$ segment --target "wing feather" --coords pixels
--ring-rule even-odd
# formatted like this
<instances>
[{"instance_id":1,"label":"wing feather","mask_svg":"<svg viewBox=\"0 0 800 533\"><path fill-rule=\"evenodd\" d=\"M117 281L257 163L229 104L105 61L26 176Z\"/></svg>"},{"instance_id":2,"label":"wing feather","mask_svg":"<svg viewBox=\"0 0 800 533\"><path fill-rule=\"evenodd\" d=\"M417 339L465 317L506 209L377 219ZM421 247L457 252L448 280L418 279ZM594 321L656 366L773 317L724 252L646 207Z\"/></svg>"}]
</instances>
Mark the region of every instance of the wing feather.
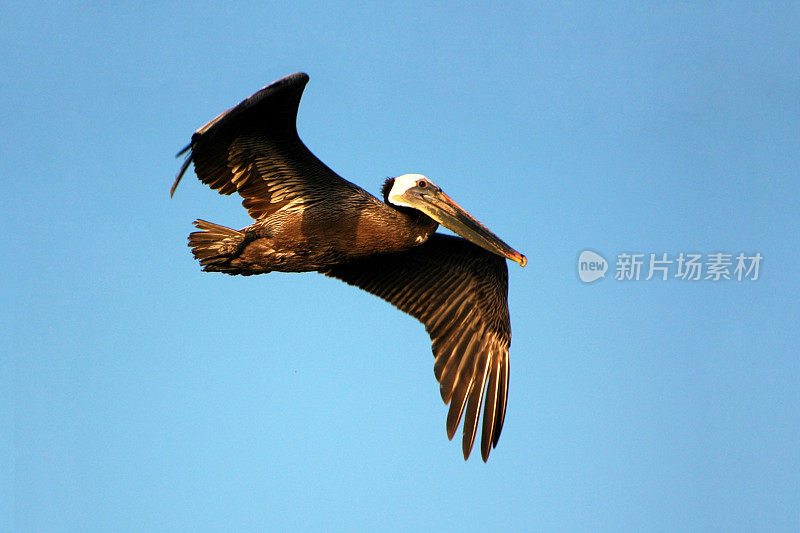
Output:
<instances>
[{"instance_id":1,"label":"wing feather","mask_svg":"<svg viewBox=\"0 0 800 533\"><path fill-rule=\"evenodd\" d=\"M229 195L237 191L243 198L243 205L253 219L260 219L290 205L304 206L324 201L335 201L356 194L371 196L359 187L342 178L323 163L304 145L297 134L296 121L299 103L309 76L303 73L295 73L270 84L232 108L222 113L195 132L189 145L177 155L189 152L170 190L172 195L191 162L199 179L221 194Z\"/></svg>"},{"instance_id":2,"label":"wing feather","mask_svg":"<svg viewBox=\"0 0 800 533\"><path fill-rule=\"evenodd\" d=\"M452 396L450 402L450 408L447 419L447 433L449 438L452 438L459 424L471 390L474 383L474 375L476 371L477 359L478 352L475 349L476 337L471 337L463 350L464 355L461 359L456 372L452 372L448 377L452 377L452 383L449 388L452 390ZM464 429L465 434L469 429L465 422Z\"/></svg>"},{"instance_id":3,"label":"wing feather","mask_svg":"<svg viewBox=\"0 0 800 533\"><path fill-rule=\"evenodd\" d=\"M481 455L486 462L491 448L495 447L504 421L508 389L508 352L511 334L507 303L508 272L505 260L457 237L435 234L425 243L405 252L373 256L333 267L323 273L365 290L386 300L423 323L431 337L433 354L435 358L434 370L444 402L450 404L446 426L448 437L452 438L463 417L463 433L462 448L465 459L469 456L476 437L483 407Z\"/></svg>"},{"instance_id":4,"label":"wing feather","mask_svg":"<svg viewBox=\"0 0 800 533\"><path fill-rule=\"evenodd\" d=\"M467 404L466 412L464 416L464 427L462 445L462 450L466 457L472 448L478 428L480 409L485 389L486 378L489 370L488 360L492 354L484 350L479 353L479 359L477 362L475 371L473 375L469 397ZM493 406L488 406L483 409L493 409Z\"/></svg>"},{"instance_id":5,"label":"wing feather","mask_svg":"<svg viewBox=\"0 0 800 533\"><path fill-rule=\"evenodd\" d=\"M487 365L488 372L486 392L483 422L483 426L495 428L495 423L499 409L497 405L497 401L499 390L499 377L501 369L499 365L490 365ZM492 442L491 433L485 431L481 439L481 451L483 455L487 455ZM494 353L491 357L495 357Z\"/></svg>"}]
</instances>

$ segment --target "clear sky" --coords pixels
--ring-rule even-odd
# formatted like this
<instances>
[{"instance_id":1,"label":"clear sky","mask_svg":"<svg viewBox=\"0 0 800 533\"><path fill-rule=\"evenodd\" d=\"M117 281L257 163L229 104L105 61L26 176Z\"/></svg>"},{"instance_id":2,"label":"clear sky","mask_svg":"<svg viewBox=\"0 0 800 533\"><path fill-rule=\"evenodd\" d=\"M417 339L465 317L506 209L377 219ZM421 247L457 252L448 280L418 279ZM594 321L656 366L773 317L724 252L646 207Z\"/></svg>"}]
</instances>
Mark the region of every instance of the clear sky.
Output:
<instances>
[{"instance_id":1,"label":"clear sky","mask_svg":"<svg viewBox=\"0 0 800 533\"><path fill-rule=\"evenodd\" d=\"M800 530L800 390L798 248L800 170L800 8L796 2L663 6L661 2L611 5L506 3L454 8L448 3L332 4L314 2L192 3L165 6L18 2L0 7L0 144L2 204L0 363L0 519L20 531L279 530L479 531L494 530ZM448 442L428 338L421 325L375 297L317 274L279 274L245 278L202 273L185 245L195 217L239 228L250 223L237 198L221 197L189 175L171 200L168 191L181 162L172 157L206 121L276 78L301 70L310 74L297 125L304 142L333 169L376 195L386 176L422 172L530 260L526 269L509 263L512 328L510 397L503 435L486 465L476 454L465 464L458 442ZM699 254L705 267L714 253L763 257L758 278L728 279L676 279L680 254ZM584 249L599 253L609 264L605 278L585 284L578 277L578 256ZM615 280L620 254L644 254L640 280ZM646 280L651 254L670 260L668 278Z\"/></svg>"}]
</instances>

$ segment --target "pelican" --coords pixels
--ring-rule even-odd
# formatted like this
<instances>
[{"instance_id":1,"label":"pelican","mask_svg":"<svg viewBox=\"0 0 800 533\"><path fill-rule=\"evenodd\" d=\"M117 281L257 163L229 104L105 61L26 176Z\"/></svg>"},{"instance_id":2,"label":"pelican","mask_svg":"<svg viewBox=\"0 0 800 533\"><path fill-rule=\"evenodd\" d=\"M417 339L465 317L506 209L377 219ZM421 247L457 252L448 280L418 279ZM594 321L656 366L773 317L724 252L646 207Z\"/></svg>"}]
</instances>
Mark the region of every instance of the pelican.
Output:
<instances>
[{"instance_id":1,"label":"pelican","mask_svg":"<svg viewBox=\"0 0 800 533\"><path fill-rule=\"evenodd\" d=\"M171 197L191 162L199 179L224 196L237 192L254 223L239 231L199 219L193 222L198 230L189 235L189 246L204 271L240 275L316 271L373 293L423 323L431 338L435 372L443 401L449 405L446 424L447 437L452 439L463 417L462 453L468 459L478 430L480 411L485 400L480 450L484 463L497 443L505 419L509 372L510 323L507 303L508 281L507 258L524 267L527 260L460 207L431 180L420 174L406 174L386 180L382 188L383 201L336 174L309 151L297 135L296 120L300 99L309 78L305 73L294 73L267 86L198 129L178 156L187 154L170 191ZM440 224L464 238L434 233Z\"/></svg>"}]
</instances>

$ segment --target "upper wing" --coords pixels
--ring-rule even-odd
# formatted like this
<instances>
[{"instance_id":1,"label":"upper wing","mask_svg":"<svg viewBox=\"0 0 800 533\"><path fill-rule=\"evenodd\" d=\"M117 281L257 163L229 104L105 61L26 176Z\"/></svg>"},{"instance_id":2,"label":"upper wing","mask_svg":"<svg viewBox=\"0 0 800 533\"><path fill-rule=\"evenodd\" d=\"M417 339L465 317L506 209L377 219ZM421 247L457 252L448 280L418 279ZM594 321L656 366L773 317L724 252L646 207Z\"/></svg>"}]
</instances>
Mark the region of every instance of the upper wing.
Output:
<instances>
[{"instance_id":1,"label":"upper wing","mask_svg":"<svg viewBox=\"0 0 800 533\"><path fill-rule=\"evenodd\" d=\"M508 273L505 260L458 237L434 234L427 242L404 252L372 256L330 268L325 274L342 280L380 297L421 321L431 337L435 363L434 369L444 403L451 402L447 418L447 438L453 437L466 407L463 430L462 448L465 459L469 456L478 427L478 417L485 392L486 397L481 444L482 459L486 462L491 447L496 446L503 424L507 400L509 368L508 355L511 334L507 302Z\"/></svg>"},{"instance_id":2,"label":"upper wing","mask_svg":"<svg viewBox=\"0 0 800 533\"><path fill-rule=\"evenodd\" d=\"M255 220L268 215L290 204L306 205L341 195L364 193L363 189L341 178L311 153L297 135L296 120L299 103L309 76L303 73L296 73L272 83L204 125L193 134L191 141L178 155L190 151L171 189L173 193L190 163L194 162L196 173L200 180L226 196L236 191L244 198L243 204Z\"/></svg>"}]
</instances>

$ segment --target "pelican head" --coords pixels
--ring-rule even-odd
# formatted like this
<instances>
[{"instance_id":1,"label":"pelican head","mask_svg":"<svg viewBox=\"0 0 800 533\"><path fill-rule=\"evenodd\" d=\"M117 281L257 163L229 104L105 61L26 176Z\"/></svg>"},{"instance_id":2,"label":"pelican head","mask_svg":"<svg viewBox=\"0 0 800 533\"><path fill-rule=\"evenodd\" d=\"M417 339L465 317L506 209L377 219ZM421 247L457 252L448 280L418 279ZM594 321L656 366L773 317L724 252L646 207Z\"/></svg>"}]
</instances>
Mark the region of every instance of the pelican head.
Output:
<instances>
[{"instance_id":1,"label":"pelican head","mask_svg":"<svg viewBox=\"0 0 800 533\"><path fill-rule=\"evenodd\" d=\"M516 262L523 267L527 264L527 258L512 248L457 204L448 196L438 186L425 176L420 174L406 174L395 178L387 195L387 199L392 205L416 209L425 214L440 224L473 243L491 252Z\"/></svg>"}]
</instances>

